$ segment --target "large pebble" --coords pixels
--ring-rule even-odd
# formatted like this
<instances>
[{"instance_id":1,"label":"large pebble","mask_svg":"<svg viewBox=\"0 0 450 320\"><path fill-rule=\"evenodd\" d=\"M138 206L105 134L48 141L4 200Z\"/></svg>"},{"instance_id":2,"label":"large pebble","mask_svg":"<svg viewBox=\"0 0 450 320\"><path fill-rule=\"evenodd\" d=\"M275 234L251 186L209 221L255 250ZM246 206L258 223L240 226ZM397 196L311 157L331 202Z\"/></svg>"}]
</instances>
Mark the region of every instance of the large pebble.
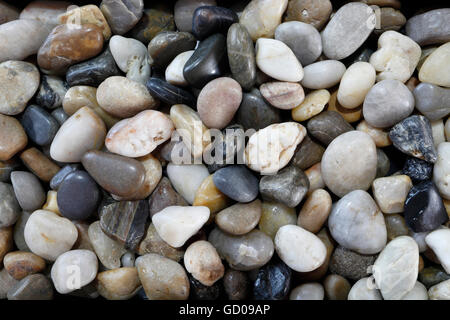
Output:
<instances>
[{"instance_id":1,"label":"large pebble","mask_svg":"<svg viewBox=\"0 0 450 320\"><path fill-rule=\"evenodd\" d=\"M192 276L206 286L211 286L224 275L224 267L219 255L213 245L207 241L201 240L193 243L187 248L184 257L184 264L188 272L192 274Z\"/></svg>"},{"instance_id":2,"label":"large pebble","mask_svg":"<svg viewBox=\"0 0 450 320\"><path fill-rule=\"evenodd\" d=\"M448 60L450 56L450 43L448 42L438 48L430 54L421 67L419 73L419 80L422 82L427 82L436 85L445 87L450 88L450 67L448 63Z\"/></svg>"},{"instance_id":3,"label":"large pebble","mask_svg":"<svg viewBox=\"0 0 450 320\"><path fill-rule=\"evenodd\" d=\"M450 142L442 142L437 149L437 160L434 165L433 174L433 181L438 189L442 197L446 199L450 200Z\"/></svg>"},{"instance_id":4,"label":"large pebble","mask_svg":"<svg viewBox=\"0 0 450 320\"><path fill-rule=\"evenodd\" d=\"M123 244L111 238L105 234L102 230L100 226L100 221L96 221L89 226L88 233L89 238L97 256L100 261L105 268L110 269L115 269L121 267L121 262L120 260L123 254L127 252Z\"/></svg>"},{"instance_id":5,"label":"large pebble","mask_svg":"<svg viewBox=\"0 0 450 320\"><path fill-rule=\"evenodd\" d=\"M7 254L4 258L3 262L5 270L16 280L20 280L29 275L37 273L43 271L46 265L45 260L38 256L30 252L15 251Z\"/></svg>"},{"instance_id":6,"label":"large pebble","mask_svg":"<svg viewBox=\"0 0 450 320\"><path fill-rule=\"evenodd\" d=\"M213 180L216 187L223 193L233 200L240 202L249 202L254 200L258 194L258 180L244 165L233 165L235 166L230 166L220 169L214 173Z\"/></svg>"},{"instance_id":7,"label":"large pebble","mask_svg":"<svg viewBox=\"0 0 450 320\"><path fill-rule=\"evenodd\" d=\"M215 220L218 227L222 230L230 234L235 235L242 235L247 233L254 229L258 224L260 220L262 210L261 201L258 199L254 201L246 204L240 203L235 204L221 211L216 215Z\"/></svg>"},{"instance_id":8,"label":"large pebble","mask_svg":"<svg viewBox=\"0 0 450 320\"><path fill-rule=\"evenodd\" d=\"M406 25L406 35L416 42L421 46L444 43L450 41L450 27L448 23L450 16L450 8L440 8L442 9L431 10L421 14L416 15L409 19Z\"/></svg>"},{"instance_id":9,"label":"large pebble","mask_svg":"<svg viewBox=\"0 0 450 320\"><path fill-rule=\"evenodd\" d=\"M343 107L351 109L358 107L362 104L366 95L375 83L376 73L375 75L375 70L372 65L366 62L356 62L348 68L342 77L337 96L338 101Z\"/></svg>"},{"instance_id":10,"label":"large pebble","mask_svg":"<svg viewBox=\"0 0 450 320\"><path fill-rule=\"evenodd\" d=\"M193 17L192 28L192 32L197 39L201 40L212 34L217 33L225 33L229 28L232 24L238 22L238 17L236 13L232 10L227 8L215 6L202 6L197 8L194 12Z\"/></svg>"},{"instance_id":11,"label":"large pebble","mask_svg":"<svg viewBox=\"0 0 450 320\"><path fill-rule=\"evenodd\" d=\"M444 88L428 83L420 83L413 91L414 95L416 108L431 121L439 120L446 117L450 112L450 88Z\"/></svg>"},{"instance_id":12,"label":"large pebble","mask_svg":"<svg viewBox=\"0 0 450 320\"><path fill-rule=\"evenodd\" d=\"M412 186L412 182L410 178L406 175L397 175L393 176L375 179L372 184L374 198L383 213L389 214L394 213L400 213L404 211L404 204L409 191Z\"/></svg>"},{"instance_id":13,"label":"large pebble","mask_svg":"<svg viewBox=\"0 0 450 320\"><path fill-rule=\"evenodd\" d=\"M43 188L36 176L29 172L23 171L15 171L11 173L11 179L12 185L14 189L15 196L22 209L26 211L33 211L39 209L44 204L45 200L45 193Z\"/></svg>"},{"instance_id":14,"label":"large pebble","mask_svg":"<svg viewBox=\"0 0 450 320\"><path fill-rule=\"evenodd\" d=\"M133 0L129 1L125 0L103 0L100 5L100 9L107 21L113 33L121 35L128 31L136 25L141 18L143 14L144 4L144 0Z\"/></svg>"},{"instance_id":15,"label":"large pebble","mask_svg":"<svg viewBox=\"0 0 450 320\"><path fill-rule=\"evenodd\" d=\"M0 197L2 200L0 203L0 226L1 228L10 226L16 223L19 218L20 214L20 209L19 202L17 201L13 187L9 184L0 182Z\"/></svg>"},{"instance_id":16,"label":"large pebble","mask_svg":"<svg viewBox=\"0 0 450 320\"><path fill-rule=\"evenodd\" d=\"M346 70L345 66L342 62L335 60L323 60L311 64L304 67L304 76L301 82L302 86L311 89L324 89L332 87L339 83Z\"/></svg>"}]
</instances>

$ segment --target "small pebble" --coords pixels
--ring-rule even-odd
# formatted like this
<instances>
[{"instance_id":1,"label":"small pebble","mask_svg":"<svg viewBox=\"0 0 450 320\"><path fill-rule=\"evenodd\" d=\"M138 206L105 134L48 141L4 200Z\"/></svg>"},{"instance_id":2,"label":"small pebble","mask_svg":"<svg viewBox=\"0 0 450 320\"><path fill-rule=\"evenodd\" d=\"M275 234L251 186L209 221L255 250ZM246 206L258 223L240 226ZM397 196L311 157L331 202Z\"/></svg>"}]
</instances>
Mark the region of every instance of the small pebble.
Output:
<instances>
[{"instance_id":1,"label":"small pebble","mask_svg":"<svg viewBox=\"0 0 450 320\"><path fill-rule=\"evenodd\" d=\"M195 49L196 41L193 35L187 32L163 31L155 36L150 42L148 46L148 51L151 58L154 66L163 69L179 54L186 51Z\"/></svg>"},{"instance_id":2,"label":"small pebble","mask_svg":"<svg viewBox=\"0 0 450 320\"><path fill-rule=\"evenodd\" d=\"M214 6L202 6L197 8L196 8L193 14L192 27L192 32L197 39L201 40L215 33L223 33L227 31L232 24L238 22L238 18L237 14L233 11L227 8Z\"/></svg>"},{"instance_id":3,"label":"small pebble","mask_svg":"<svg viewBox=\"0 0 450 320\"><path fill-rule=\"evenodd\" d=\"M375 70L371 64L366 62L356 62L349 67L342 76L339 87L337 97L338 102L344 107L350 109L356 108L362 104L365 100L366 95L375 83L376 75Z\"/></svg>"},{"instance_id":4,"label":"small pebble","mask_svg":"<svg viewBox=\"0 0 450 320\"><path fill-rule=\"evenodd\" d=\"M154 8L144 9L141 19L137 23L129 32L129 36L138 40L147 45L159 32L164 31L175 31L175 24L173 12L167 12L164 7L160 8ZM106 17L108 15L104 13Z\"/></svg>"},{"instance_id":5,"label":"small pebble","mask_svg":"<svg viewBox=\"0 0 450 320\"><path fill-rule=\"evenodd\" d=\"M13 186L7 183L0 182L0 196L2 200L0 203L0 228L7 227L14 225L19 218L21 214L19 203L15 195L15 190L14 192Z\"/></svg>"},{"instance_id":6,"label":"small pebble","mask_svg":"<svg viewBox=\"0 0 450 320\"><path fill-rule=\"evenodd\" d=\"M367 278L362 278L355 283L351 288L348 294L347 299L350 300L383 300L383 299L379 290L375 288L375 286L372 287L372 282L370 278L366 277ZM370 283L371 285L368 284Z\"/></svg>"},{"instance_id":7,"label":"small pebble","mask_svg":"<svg viewBox=\"0 0 450 320\"><path fill-rule=\"evenodd\" d=\"M39 106L45 107L50 109L54 109L60 107L67 91L69 87L67 83L58 77L49 75L42 75L39 90L36 96L36 101Z\"/></svg>"},{"instance_id":8,"label":"small pebble","mask_svg":"<svg viewBox=\"0 0 450 320\"><path fill-rule=\"evenodd\" d=\"M331 274L326 277L323 284L325 292L326 297L330 300L347 300L348 295L351 289L350 283L343 277L339 275Z\"/></svg>"},{"instance_id":9,"label":"small pebble","mask_svg":"<svg viewBox=\"0 0 450 320\"><path fill-rule=\"evenodd\" d=\"M441 142L437 148L437 160L434 165L433 170L433 181L439 191L440 195L445 199L450 200L450 187L449 183L450 183L449 179L450 175L450 142Z\"/></svg>"},{"instance_id":10,"label":"small pebble","mask_svg":"<svg viewBox=\"0 0 450 320\"><path fill-rule=\"evenodd\" d=\"M353 128L338 112L334 111L325 111L310 119L307 124L307 128L310 135L311 135L318 140L323 144L328 145L337 137L345 133L353 130Z\"/></svg>"},{"instance_id":11,"label":"small pebble","mask_svg":"<svg viewBox=\"0 0 450 320\"><path fill-rule=\"evenodd\" d=\"M294 0L289 2L287 12L286 21L300 21L305 23L310 24L317 29L321 30L328 20L332 12L332 3L328 0Z\"/></svg>"},{"instance_id":12,"label":"small pebble","mask_svg":"<svg viewBox=\"0 0 450 320\"><path fill-rule=\"evenodd\" d=\"M258 270L257 276L253 288L253 298L257 300L282 300L286 299L290 291L292 272L290 268L284 263L278 260L273 260Z\"/></svg>"},{"instance_id":13,"label":"small pebble","mask_svg":"<svg viewBox=\"0 0 450 320\"><path fill-rule=\"evenodd\" d=\"M244 300L248 296L249 286L249 281L246 273L241 271L234 270L230 268L225 273L223 278L224 288L230 300Z\"/></svg>"},{"instance_id":14,"label":"small pebble","mask_svg":"<svg viewBox=\"0 0 450 320\"><path fill-rule=\"evenodd\" d=\"M136 295L137 291L141 288L141 284L138 275L137 269L133 267L125 267L99 272L96 277L96 287L98 292L101 296L108 300L127 300L131 298Z\"/></svg>"},{"instance_id":15,"label":"small pebble","mask_svg":"<svg viewBox=\"0 0 450 320\"><path fill-rule=\"evenodd\" d=\"M237 165L233 166L230 166L220 169L213 174L213 181L215 185L219 190L230 198L236 201L245 203L253 201L258 196L258 180L244 165Z\"/></svg>"},{"instance_id":16,"label":"small pebble","mask_svg":"<svg viewBox=\"0 0 450 320\"><path fill-rule=\"evenodd\" d=\"M204 6L216 6L216 0L179 0L175 2L174 13L174 17L176 26L179 31L183 31L190 32L192 31L192 24L194 11L199 7Z\"/></svg>"},{"instance_id":17,"label":"small pebble","mask_svg":"<svg viewBox=\"0 0 450 320\"><path fill-rule=\"evenodd\" d=\"M165 71L165 78L167 82L175 86L186 86L189 84L184 77L183 72L184 66L194 52L194 50L188 50L177 55L167 67Z\"/></svg>"},{"instance_id":18,"label":"small pebble","mask_svg":"<svg viewBox=\"0 0 450 320\"><path fill-rule=\"evenodd\" d=\"M202 183L209 175L207 168L203 164L195 165L177 165L170 162L167 167L167 174L170 181L177 192L190 204L194 203L196 193Z\"/></svg>"},{"instance_id":19,"label":"small pebble","mask_svg":"<svg viewBox=\"0 0 450 320\"><path fill-rule=\"evenodd\" d=\"M306 95L305 99L300 104L293 108L291 113L292 117L295 121L305 121L321 113L329 101L330 97L330 93L324 89L320 89L322 90L317 90L313 91Z\"/></svg>"},{"instance_id":20,"label":"small pebble","mask_svg":"<svg viewBox=\"0 0 450 320\"><path fill-rule=\"evenodd\" d=\"M304 76L301 82L302 86L306 88L313 89L325 89L333 87L339 83L346 70L345 66L342 62L335 60L325 60L316 62L304 67Z\"/></svg>"},{"instance_id":21,"label":"small pebble","mask_svg":"<svg viewBox=\"0 0 450 320\"><path fill-rule=\"evenodd\" d=\"M258 199L249 203L238 203L220 211L215 217L215 221L218 227L222 230L230 234L235 235L243 235L249 232L255 228L258 224L260 220L262 212L262 206L261 201Z\"/></svg>"},{"instance_id":22,"label":"small pebble","mask_svg":"<svg viewBox=\"0 0 450 320\"><path fill-rule=\"evenodd\" d=\"M35 143L41 146L50 144L55 136L59 128L58 122L46 111L42 108L36 105L29 105L26 109L21 118L21 123L29 139Z\"/></svg>"},{"instance_id":23,"label":"small pebble","mask_svg":"<svg viewBox=\"0 0 450 320\"><path fill-rule=\"evenodd\" d=\"M330 194L326 190L322 189L316 189L308 196L300 211L298 216L297 225L313 233L317 233L321 229L323 225L326 221L331 211L332 205L332 200Z\"/></svg>"},{"instance_id":24,"label":"small pebble","mask_svg":"<svg viewBox=\"0 0 450 320\"><path fill-rule=\"evenodd\" d=\"M366 133L371 136L377 148L380 148L388 146L392 144L392 143L389 137L389 131L385 129L377 128L374 127L367 123L367 121L363 120L356 126L356 130L358 130Z\"/></svg>"},{"instance_id":25,"label":"small pebble","mask_svg":"<svg viewBox=\"0 0 450 320\"><path fill-rule=\"evenodd\" d=\"M163 177L160 181L151 195L149 199L149 210L151 216L164 209L170 206L187 206L188 204L183 198L183 197L174 190L170 181L167 177Z\"/></svg>"},{"instance_id":26,"label":"small pebble","mask_svg":"<svg viewBox=\"0 0 450 320\"><path fill-rule=\"evenodd\" d=\"M359 280L364 278L368 273L369 267L372 266L376 259L376 255L366 255L360 254L356 252L345 248L339 245L333 252L331 256L329 267L331 273L337 274L345 278L353 280Z\"/></svg>"},{"instance_id":27,"label":"small pebble","mask_svg":"<svg viewBox=\"0 0 450 320\"><path fill-rule=\"evenodd\" d=\"M414 184L416 183L431 179L432 177L433 164L430 163L415 157L409 156L406 160L403 168L402 173L409 176Z\"/></svg>"},{"instance_id":28,"label":"small pebble","mask_svg":"<svg viewBox=\"0 0 450 320\"><path fill-rule=\"evenodd\" d=\"M422 46L433 44L438 44L450 41L450 28L446 22L450 17L450 10L447 8L432 10L414 16L409 19L406 25L406 35Z\"/></svg>"},{"instance_id":29,"label":"small pebble","mask_svg":"<svg viewBox=\"0 0 450 320\"><path fill-rule=\"evenodd\" d=\"M129 1L123 0L103 0L100 5L100 9L107 21L110 27L112 32L120 35L125 33L134 27L138 22L141 18L143 14L144 4L144 0L133 0Z\"/></svg>"},{"instance_id":30,"label":"small pebble","mask_svg":"<svg viewBox=\"0 0 450 320\"><path fill-rule=\"evenodd\" d=\"M61 168L54 162L45 155L38 149L33 147L28 149L24 151L20 154L20 158L26 167L41 180L45 182L49 182L53 177Z\"/></svg>"},{"instance_id":31,"label":"small pebble","mask_svg":"<svg viewBox=\"0 0 450 320\"><path fill-rule=\"evenodd\" d=\"M307 283L300 285L293 289L290 294L289 299L290 300L324 300L325 293L324 288L320 283Z\"/></svg>"},{"instance_id":32,"label":"small pebble","mask_svg":"<svg viewBox=\"0 0 450 320\"><path fill-rule=\"evenodd\" d=\"M285 110L289 110L294 108L303 102L305 95L302 87L298 83L282 82L268 82L260 85L260 91L263 97L273 106L279 109Z\"/></svg>"},{"instance_id":33,"label":"small pebble","mask_svg":"<svg viewBox=\"0 0 450 320\"><path fill-rule=\"evenodd\" d=\"M277 232L282 226L287 225L295 225L297 218L295 208L290 208L281 203L271 202L262 202L262 210L261 217L259 223L259 229L273 239L274 239Z\"/></svg>"},{"instance_id":34,"label":"small pebble","mask_svg":"<svg viewBox=\"0 0 450 320\"><path fill-rule=\"evenodd\" d=\"M435 285L428 290L428 295L430 300L450 300L450 280L446 280Z\"/></svg>"},{"instance_id":35,"label":"small pebble","mask_svg":"<svg viewBox=\"0 0 450 320\"><path fill-rule=\"evenodd\" d=\"M299 145L298 145L293 157L291 163L296 166L303 170L307 169L320 161L325 150L322 146L313 141L307 134Z\"/></svg>"},{"instance_id":36,"label":"small pebble","mask_svg":"<svg viewBox=\"0 0 450 320\"><path fill-rule=\"evenodd\" d=\"M395 175L395 176L380 178L374 180L372 184L374 198L382 212L386 214L399 213L404 212L404 204L407 196L412 186L412 182L410 178L406 175Z\"/></svg>"},{"instance_id":37,"label":"small pebble","mask_svg":"<svg viewBox=\"0 0 450 320\"><path fill-rule=\"evenodd\" d=\"M416 108L431 121L439 120L446 117L450 112L450 88L444 88L428 83L420 83L413 91L414 95Z\"/></svg>"},{"instance_id":38,"label":"small pebble","mask_svg":"<svg viewBox=\"0 0 450 320\"><path fill-rule=\"evenodd\" d=\"M181 248L174 248L167 244L159 235L153 223L151 223L148 228L146 232L145 236L140 243L137 251L139 255L144 255L148 253L155 253L178 262L183 258L184 254L184 250Z\"/></svg>"},{"instance_id":39,"label":"small pebble","mask_svg":"<svg viewBox=\"0 0 450 320\"><path fill-rule=\"evenodd\" d=\"M33 211L39 209L44 204L45 200L45 193L43 188L36 176L29 172L23 171L13 171L11 174L11 179L12 185L14 189L15 197L23 210L28 211Z\"/></svg>"},{"instance_id":40,"label":"small pebble","mask_svg":"<svg viewBox=\"0 0 450 320\"><path fill-rule=\"evenodd\" d=\"M216 250L209 242L201 240L193 243L187 248L184 257L184 264L188 272L191 273L194 278L206 286L212 286L217 281L223 277L224 273L224 267L220 258Z\"/></svg>"}]
</instances>

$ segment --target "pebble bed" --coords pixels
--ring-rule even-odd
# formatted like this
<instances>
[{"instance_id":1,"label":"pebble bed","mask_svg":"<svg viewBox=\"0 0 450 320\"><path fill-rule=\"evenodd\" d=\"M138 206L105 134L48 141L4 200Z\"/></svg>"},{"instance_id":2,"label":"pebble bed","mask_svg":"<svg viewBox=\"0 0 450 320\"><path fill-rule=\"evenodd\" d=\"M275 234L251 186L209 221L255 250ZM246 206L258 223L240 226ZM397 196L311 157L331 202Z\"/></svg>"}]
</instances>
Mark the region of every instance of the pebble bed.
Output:
<instances>
[{"instance_id":1,"label":"pebble bed","mask_svg":"<svg viewBox=\"0 0 450 320\"><path fill-rule=\"evenodd\" d=\"M253 0L227 1L201 0L155 1L144 6L143 0L105 0L91 3L71 3L63 1L33 1L19 8L0 0L0 299L22 300L74 299L78 298L166 300L450 300L450 9L447 4L410 12L407 1L391 0L335 1L325 0Z\"/></svg>"}]
</instances>

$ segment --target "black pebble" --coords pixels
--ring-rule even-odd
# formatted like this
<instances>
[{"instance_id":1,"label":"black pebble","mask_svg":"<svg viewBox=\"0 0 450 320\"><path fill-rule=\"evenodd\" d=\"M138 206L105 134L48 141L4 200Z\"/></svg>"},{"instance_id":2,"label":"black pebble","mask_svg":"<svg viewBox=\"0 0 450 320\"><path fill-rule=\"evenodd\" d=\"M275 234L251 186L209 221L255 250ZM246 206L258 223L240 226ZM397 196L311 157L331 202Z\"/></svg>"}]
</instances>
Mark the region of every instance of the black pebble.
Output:
<instances>
[{"instance_id":1,"label":"black pebble","mask_svg":"<svg viewBox=\"0 0 450 320\"><path fill-rule=\"evenodd\" d=\"M161 79L152 77L146 83L147 89L152 96L170 105L179 104L184 104L192 107L196 107L196 99L192 94L187 91L177 87Z\"/></svg>"},{"instance_id":2,"label":"black pebble","mask_svg":"<svg viewBox=\"0 0 450 320\"><path fill-rule=\"evenodd\" d=\"M432 176L433 165L430 163L420 159L413 157L408 157L405 162L402 173L409 176L414 183L418 183L426 180L430 180Z\"/></svg>"},{"instance_id":3,"label":"black pebble","mask_svg":"<svg viewBox=\"0 0 450 320\"><path fill-rule=\"evenodd\" d=\"M51 144L60 126L57 120L52 116L48 112L42 108L36 105L29 105L25 110L23 114L21 119L21 123L26 133L30 140L39 145L42 146Z\"/></svg>"},{"instance_id":4,"label":"black pebble","mask_svg":"<svg viewBox=\"0 0 450 320\"><path fill-rule=\"evenodd\" d=\"M235 12L227 8L214 6L201 6L194 11L193 18L192 32L197 39L202 40L210 35L217 33L225 33L228 29L233 23L238 22L239 18Z\"/></svg>"},{"instance_id":5,"label":"black pebble","mask_svg":"<svg viewBox=\"0 0 450 320\"><path fill-rule=\"evenodd\" d=\"M272 261L259 269L256 280L255 279L253 290L253 296L255 300L285 300L290 292L290 287L292 275L291 269L283 262L277 259Z\"/></svg>"}]
</instances>

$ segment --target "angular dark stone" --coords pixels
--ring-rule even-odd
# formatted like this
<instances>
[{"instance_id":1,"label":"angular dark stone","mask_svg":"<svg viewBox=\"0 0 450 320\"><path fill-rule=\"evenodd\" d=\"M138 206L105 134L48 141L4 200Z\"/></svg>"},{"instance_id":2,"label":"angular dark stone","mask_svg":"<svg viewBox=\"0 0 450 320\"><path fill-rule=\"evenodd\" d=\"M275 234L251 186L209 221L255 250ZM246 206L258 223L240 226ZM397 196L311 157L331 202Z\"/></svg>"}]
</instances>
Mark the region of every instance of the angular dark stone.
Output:
<instances>
[{"instance_id":1,"label":"angular dark stone","mask_svg":"<svg viewBox=\"0 0 450 320\"><path fill-rule=\"evenodd\" d=\"M245 130L252 129L258 130L266 127L272 124L281 122L281 117L279 109L277 109L269 105L264 99L258 89L254 88L251 92L243 94L243 98L240 106L237 112L236 117L237 122L243 126Z\"/></svg>"},{"instance_id":2,"label":"angular dark stone","mask_svg":"<svg viewBox=\"0 0 450 320\"><path fill-rule=\"evenodd\" d=\"M297 147L291 161L291 164L296 166L303 170L307 169L317 163L321 161L323 154L325 150L322 146L316 143L307 135L306 135L302 141Z\"/></svg>"},{"instance_id":3,"label":"angular dark stone","mask_svg":"<svg viewBox=\"0 0 450 320\"><path fill-rule=\"evenodd\" d=\"M103 207L100 216L100 227L107 235L125 244L126 249L134 250L141 240L144 235L149 212L148 204L147 200L139 200L137 201L122 201L113 203Z\"/></svg>"},{"instance_id":4,"label":"angular dark stone","mask_svg":"<svg viewBox=\"0 0 450 320\"><path fill-rule=\"evenodd\" d=\"M245 165L233 165L220 169L213 174L213 181L217 189L232 199L236 201L245 203L253 201L258 195L258 187L259 181Z\"/></svg>"},{"instance_id":5,"label":"angular dark stone","mask_svg":"<svg viewBox=\"0 0 450 320\"><path fill-rule=\"evenodd\" d=\"M54 76L43 75L41 78L41 82L39 90L36 96L36 101L38 105L48 108L53 109L61 106L64 98L65 94L69 88L68 84L64 81L58 77Z\"/></svg>"},{"instance_id":6,"label":"angular dark stone","mask_svg":"<svg viewBox=\"0 0 450 320\"><path fill-rule=\"evenodd\" d=\"M56 119L51 116L47 111L40 107L36 105L29 105L25 110L21 118L21 123L29 139L40 146L47 145L51 144L60 126Z\"/></svg>"},{"instance_id":7,"label":"angular dark stone","mask_svg":"<svg viewBox=\"0 0 450 320\"><path fill-rule=\"evenodd\" d=\"M335 111L325 111L310 119L307 124L307 129L310 134L315 138L324 144L327 145L338 136L346 132L354 130L354 128L347 122L345 120L342 115Z\"/></svg>"},{"instance_id":8,"label":"angular dark stone","mask_svg":"<svg viewBox=\"0 0 450 320\"><path fill-rule=\"evenodd\" d=\"M395 147L404 153L432 163L434 163L437 159L437 155L433 139L430 121L426 117L418 115L413 115L396 124L389 132L389 136Z\"/></svg>"},{"instance_id":9,"label":"angular dark stone","mask_svg":"<svg viewBox=\"0 0 450 320\"><path fill-rule=\"evenodd\" d=\"M72 66L69 68L66 74L66 80L70 86L83 85L98 87L106 78L113 76L121 75L121 74L109 49L106 49L103 53L94 58Z\"/></svg>"},{"instance_id":10,"label":"angular dark stone","mask_svg":"<svg viewBox=\"0 0 450 320\"><path fill-rule=\"evenodd\" d=\"M211 286L206 286L204 285L194 278L189 274L188 277L189 277L190 287L190 298L194 300L216 300L220 297L221 289L218 281Z\"/></svg>"},{"instance_id":11,"label":"angular dark stone","mask_svg":"<svg viewBox=\"0 0 450 320\"><path fill-rule=\"evenodd\" d=\"M409 176L414 183L416 183L431 179L432 176L433 166L432 164L423 160L413 157L408 157L405 162L402 173Z\"/></svg>"},{"instance_id":12,"label":"angular dark stone","mask_svg":"<svg viewBox=\"0 0 450 320\"><path fill-rule=\"evenodd\" d=\"M450 279L450 275L445 272L439 265L439 267L435 266L425 267L422 271L420 271L418 276L418 280L428 288L429 288L439 283Z\"/></svg>"},{"instance_id":13,"label":"angular dark stone","mask_svg":"<svg viewBox=\"0 0 450 320\"><path fill-rule=\"evenodd\" d=\"M308 191L310 185L309 180L305 173L302 170L295 166L288 166L274 175L263 176L260 181L259 186L259 190L264 200L282 203L291 208L296 207L301 202Z\"/></svg>"},{"instance_id":14,"label":"angular dark stone","mask_svg":"<svg viewBox=\"0 0 450 320\"><path fill-rule=\"evenodd\" d=\"M169 206L188 206L188 204L181 195L180 195L175 191L167 177L163 177L160 181L155 189L151 195L149 199L149 211L151 216L152 216L165 208Z\"/></svg>"},{"instance_id":15,"label":"angular dark stone","mask_svg":"<svg viewBox=\"0 0 450 320\"><path fill-rule=\"evenodd\" d=\"M242 271L234 270L230 268L225 273L223 279L224 288L229 300L243 300L248 297L249 287L249 282L248 277L246 273Z\"/></svg>"},{"instance_id":16,"label":"angular dark stone","mask_svg":"<svg viewBox=\"0 0 450 320\"><path fill-rule=\"evenodd\" d=\"M33 274L24 278L13 286L8 292L7 296L8 300L53 300L53 286L51 281L47 277L42 274Z\"/></svg>"},{"instance_id":17,"label":"angular dark stone","mask_svg":"<svg viewBox=\"0 0 450 320\"><path fill-rule=\"evenodd\" d=\"M215 6L201 6L195 10L193 15L192 32L197 39L202 40L211 35L215 33L222 33L227 32L228 29L233 23L238 22L239 18L235 12L227 8Z\"/></svg>"},{"instance_id":18,"label":"angular dark stone","mask_svg":"<svg viewBox=\"0 0 450 320\"><path fill-rule=\"evenodd\" d=\"M193 50L196 45L196 39L192 34L185 32L164 31L157 34L150 42L148 46L148 50L150 55L153 60L153 66L158 68L163 69L179 54L186 51Z\"/></svg>"},{"instance_id":19,"label":"angular dark stone","mask_svg":"<svg viewBox=\"0 0 450 320\"><path fill-rule=\"evenodd\" d=\"M51 115L56 119L60 126L61 125L69 118L69 116L64 110L62 107L60 107L51 112Z\"/></svg>"},{"instance_id":20,"label":"angular dark stone","mask_svg":"<svg viewBox=\"0 0 450 320\"><path fill-rule=\"evenodd\" d=\"M94 213L99 201L100 193L96 183L88 173L84 171L78 170L68 174L59 186L57 194L57 202L59 210L63 216L71 220L84 220L90 217L92 213Z\"/></svg>"},{"instance_id":21,"label":"angular dark stone","mask_svg":"<svg viewBox=\"0 0 450 320\"><path fill-rule=\"evenodd\" d=\"M354 280L358 280L364 277L368 276L368 267L372 266L376 259L377 255L363 255L350 250L345 248L339 245L333 252L330 260L329 267L331 273L337 274L345 278Z\"/></svg>"},{"instance_id":22,"label":"angular dark stone","mask_svg":"<svg viewBox=\"0 0 450 320\"><path fill-rule=\"evenodd\" d=\"M57 172L53 177L50 182L50 188L54 190L57 190L59 186L68 174L81 169L81 166L78 164L69 164L67 165L66 165Z\"/></svg>"},{"instance_id":23,"label":"angular dark stone","mask_svg":"<svg viewBox=\"0 0 450 320\"><path fill-rule=\"evenodd\" d=\"M286 299L290 291L292 274L291 269L283 262L279 260L272 261L259 269L256 280L255 279L253 290L253 298L256 300L282 300Z\"/></svg>"},{"instance_id":24,"label":"angular dark stone","mask_svg":"<svg viewBox=\"0 0 450 320\"><path fill-rule=\"evenodd\" d=\"M192 107L196 107L196 100L194 96L189 92L185 90L175 86L161 79L156 78L152 77L146 82L146 86L151 95L167 104L171 105L178 104L184 104Z\"/></svg>"},{"instance_id":25,"label":"angular dark stone","mask_svg":"<svg viewBox=\"0 0 450 320\"><path fill-rule=\"evenodd\" d=\"M172 13L167 12L163 10L155 9L144 9L143 15L139 22L133 27L128 34L131 37L136 39L140 41L146 45L159 33L163 31L175 31L175 26L174 17Z\"/></svg>"},{"instance_id":26,"label":"angular dark stone","mask_svg":"<svg viewBox=\"0 0 450 320\"><path fill-rule=\"evenodd\" d=\"M185 64L183 71L184 77L188 83L195 87L200 89L210 81L221 76L224 73L226 56L226 38L221 34L215 34L200 42L194 53Z\"/></svg>"},{"instance_id":27,"label":"angular dark stone","mask_svg":"<svg viewBox=\"0 0 450 320\"><path fill-rule=\"evenodd\" d=\"M425 181L412 187L407 196L404 209L404 216L407 226L416 233L430 231L434 230L449 220L444 204L438 190L432 181Z\"/></svg>"}]
</instances>

